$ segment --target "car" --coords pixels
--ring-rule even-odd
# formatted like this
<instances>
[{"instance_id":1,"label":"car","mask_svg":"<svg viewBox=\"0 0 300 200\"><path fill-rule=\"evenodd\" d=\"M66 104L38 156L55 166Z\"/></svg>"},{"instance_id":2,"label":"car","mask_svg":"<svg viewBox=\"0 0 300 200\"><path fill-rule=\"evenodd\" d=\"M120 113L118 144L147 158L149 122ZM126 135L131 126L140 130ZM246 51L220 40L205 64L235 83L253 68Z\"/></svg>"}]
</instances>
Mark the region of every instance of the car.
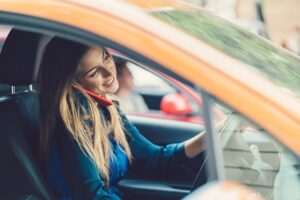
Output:
<instances>
[{"instance_id":1,"label":"car","mask_svg":"<svg viewBox=\"0 0 300 200\"><path fill-rule=\"evenodd\" d=\"M36 97L38 92L32 86L36 78L36 74L44 47L52 36L61 37L87 44L102 45L120 52L132 60L168 76L192 88L202 98L204 124L128 115L129 120L150 140L159 145L181 142L205 130L205 150L198 161L193 160L180 166L182 172L170 177L150 177L133 169L119 184L119 188L124 194L124 199L216 199L220 198L231 199L299 199L300 175L300 110L299 105L300 65L299 58L261 38L239 28L211 13L178 1L137 1L133 5L123 1L73 0L66 1L0 0L0 24L13 28L5 42L0 55L0 83L10 85L12 89L12 94L0 96L0 163L0 199L55 199L38 166L35 155L37 151L35 147L39 127ZM213 112L214 108L222 111L226 115L219 123ZM23 91L15 92L14 86L29 87ZM143 9L136 7L137 3Z\"/></svg>"}]
</instances>

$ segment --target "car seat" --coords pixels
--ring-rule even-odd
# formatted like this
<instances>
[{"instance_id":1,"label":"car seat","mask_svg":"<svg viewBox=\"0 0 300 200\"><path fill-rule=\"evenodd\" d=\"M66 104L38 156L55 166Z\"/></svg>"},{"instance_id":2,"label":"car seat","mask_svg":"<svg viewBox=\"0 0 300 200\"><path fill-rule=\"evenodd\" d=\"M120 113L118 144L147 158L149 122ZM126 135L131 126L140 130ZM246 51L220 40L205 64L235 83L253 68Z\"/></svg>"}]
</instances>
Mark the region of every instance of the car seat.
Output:
<instances>
[{"instance_id":1,"label":"car seat","mask_svg":"<svg viewBox=\"0 0 300 200\"><path fill-rule=\"evenodd\" d=\"M37 94L33 91L31 85L37 76L37 70L39 54L41 51L41 41L45 38L42 35L34 33L23 31L13 29L8 36L3 46L0 56L0 84L8 84L13 88L16 86L29 86L28 90L20 92L13 92L11 94L1 97L0 102L0 178L0 199L54 199L46 183L38 166L36 158L39 129L39 123L38 100Z\"/></svg>"}]
</instances>

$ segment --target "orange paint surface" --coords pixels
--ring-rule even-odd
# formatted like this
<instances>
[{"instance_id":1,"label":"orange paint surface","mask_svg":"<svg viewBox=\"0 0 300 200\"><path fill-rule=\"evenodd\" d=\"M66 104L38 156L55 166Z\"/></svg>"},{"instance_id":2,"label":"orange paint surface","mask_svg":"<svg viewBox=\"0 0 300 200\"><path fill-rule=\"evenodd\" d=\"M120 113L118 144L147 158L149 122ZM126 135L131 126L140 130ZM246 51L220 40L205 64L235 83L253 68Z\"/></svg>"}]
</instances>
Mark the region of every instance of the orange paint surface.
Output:
<instances>
[{"instance_id":1,"label":"orange paint surface","mask_svg":"<svg viewBox=\"0 0 300 200\"><path fill-rule=\"evenodd\" d=\"M199 86L249 118L268 131L276 138L300 156L300 101L297 99L282 92L277 88L254 72L248 69L247 65L231 58L204 43L193 38L148 16L142 11L135 8L128 7L118 2L108 1L104 2L100 1L62 1L44 0L40 1L32 0L0 0L0 10L5 11L33 16L65 24L100 35L135 51L155 61Z\"/></svg>"}]
</instances>

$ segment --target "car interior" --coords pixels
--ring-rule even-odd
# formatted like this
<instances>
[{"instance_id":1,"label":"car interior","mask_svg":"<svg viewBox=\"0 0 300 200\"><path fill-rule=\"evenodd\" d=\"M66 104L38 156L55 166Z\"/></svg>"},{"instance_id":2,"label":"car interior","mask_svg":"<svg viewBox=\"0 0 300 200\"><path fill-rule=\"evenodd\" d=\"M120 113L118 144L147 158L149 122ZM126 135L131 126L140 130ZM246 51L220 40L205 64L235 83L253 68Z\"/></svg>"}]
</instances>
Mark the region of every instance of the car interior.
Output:
<instances>
[{"instance_id":1,"label":"car interior","mask_svg":"<svg viewBox=\"0 0 300 200\"><path fill-rule=\"evenodd\" d=\"M1 164L0 177L0 199L55 199L46 181L41 172L37 156L37 145L40 132L39 129L39 122L38 89L36 89L38 68L44 48L51 37L47 35L15 29L12 29L6 39L0 54L0 123L0 160ZM180 199L187 195L193 189L207 181L207 176L203 166L203 161L205 156L204 153L189 163L180 167L182 173L178 173L171 177L162 177L164 178L151 177L141 173L135 169L130 170L127 176L119 182L119 187L124 195L124 199L163 199L165 200ZM165 145L171 143L181 142L197 134L204 129L203 125L193 123L179 122L173 123L172 121L136 116L128 116L129 120L139 129L144 136L154 143L160 145Z\"/></svg>"},{"instance_id":2,"label":"car interior","mask_svg":"<svg viewBox=\"0 0 300 200\"><path fill-rule=\"evenodd\" d=\"M34 158L36 142L39 126L38 120L39 118L36 92L28 90L14 92L10 94L2 95L0 104L1 122L1 151L0 155L1 163L1 193L3 199L53 199L50 191L38 168L37 162ZM3 46L0 56L0 76L1 84L5 84L11 86L28 86L32 84L34 79L35 65L35 60L40 38L38 34L30 33L22 31L11 31ZM7 92L3 90L2 94Z\"/></svg>"}]
</instances>

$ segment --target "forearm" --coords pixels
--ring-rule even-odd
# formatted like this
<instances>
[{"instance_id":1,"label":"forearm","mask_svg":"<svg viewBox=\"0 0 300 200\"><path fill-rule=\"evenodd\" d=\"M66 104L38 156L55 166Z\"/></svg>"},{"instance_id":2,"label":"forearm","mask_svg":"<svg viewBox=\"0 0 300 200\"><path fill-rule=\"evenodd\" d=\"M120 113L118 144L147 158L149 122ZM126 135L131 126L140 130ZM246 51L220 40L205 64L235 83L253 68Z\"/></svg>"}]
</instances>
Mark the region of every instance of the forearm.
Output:
<instances>
[{"instance_id":1,"label":"forearm","mask_svg":"<svg viewBox=\"0 0 300 200\"><path fill-rule=\"evenodd\" d=\"M184 143L185 151L186 156L189 158L193 158L201 153L205 148L204 139L206 132L207 131L203 131L192 138L188 140ZM219 133L226 124L229 121L230 117L227 117L217 124L217 133Z\"/></svg>"},{"instance_id":2,"label":"forearm","mask_svg":"<svg viewBox=\"0 0 300 200\"><path fill-rule=\"evenodd\" d=\"M204 150L204 136L206 132L205 130L204 132L202 132L192 138L188 140L184 143L185 151L186 156L189 158L193 158L199 154Z\"/></svg>"}]
</instances>

